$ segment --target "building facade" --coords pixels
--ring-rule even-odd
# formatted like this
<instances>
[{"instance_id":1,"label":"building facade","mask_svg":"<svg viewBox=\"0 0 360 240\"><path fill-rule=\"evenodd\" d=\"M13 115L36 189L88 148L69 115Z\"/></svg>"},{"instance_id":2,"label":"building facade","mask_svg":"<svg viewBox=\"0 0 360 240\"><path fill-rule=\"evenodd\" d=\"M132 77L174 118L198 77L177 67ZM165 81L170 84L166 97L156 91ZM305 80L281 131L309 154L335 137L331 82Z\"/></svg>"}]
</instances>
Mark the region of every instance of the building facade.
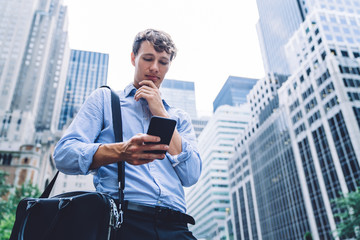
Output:
<instances>
[{"instance_id":1,"label":"building facade","mask_svg":"<svg viewBox=\"0 0 360 240\"><path fill-rule=\"evenodd\" d=\"M259 19L256 26L263 60L264 68L266 73L273 72L279 74L283 74L288 75L290 72L287 64L284 46L292 35L298 28L305 18L305 10L303 5L307 1L291 0L277 0L273 1L261 0L257 0L257 4L259 15Z\"/></svg>"},{"instance_id":2,"label":"building facade","mask_svg":"<svg viewBox=\"0 0 360 240\"><path fill-rule=\"evenodd\" d=\"M194 82L183 81L177 80L165 79L161 85L160 90L163 98L167 101L169 105L179 108L185 111L190 115L191 119L196 119L197 117L196 103L195 92L195 86Z\"/></svg>"},{"instance_id":3,"label":"building facade","mask_svg":"<svg viewBox=\"0 0 360 240\"><path fill-rule=\"evenodd\" d=\"M360 173L359 149L360 129L359 119L360 56L359 52L360 34L359 1L347 1L346 5L340 1L307 1L306 19L299 27L284 47L291 74L262 109L255 109L252 104L252 114L253 119L244 134L237 139L236 154L229 162L230 171L231 203L234 209L228 219L232 224L234 239L303 239L305 234L310 233L314 239L338 239L335 232L336 226L341 220L335 215L340 212L332 201L343 193L345 194L359 187ZM252 91L247 101L251 100Z\"/></svg>"},{"instance_id":4,"label":"building facade","mask_svg":"<svg viewBox=\"0 0 360 240\"><path fill-rule=\"evenodd\" d=\"M197 184L186 192L186 196L188 207L188 213L194 217L197 223L196 225L191 227L191 229L197 238L214 239L222 239L226 238L226 233L225 229L227 212L230 212L230 203L227 161L232 155L234 151L234 142L236 137L243 131L249 120L249 106L245 104L235 107L227 105L220 106L215 112L199 137L199 151L202 157L203 163L202 174Z\"/></svg>"},{"instance_id":5,"label":"building facade","mask_svg":"<svg viewBox=\"0 0 360 240\"><path fill-rule=\"evenodd\" d=\"M93 52L78 50L71 50L69 66L67 74L65 90L63 95L61 111L60 117L58 123L58 129L61 130L69 124L75 116L78 111L85 100L96 88L107 84L107 78L109 59L109 55L104 53Z\"/></svg>"},{"instance_id":6,"label":"building facade","mask_svg":"<svg viewBox=\"0 0 360 240\"><path fill-rule=\"evenodd\" d=\"M0 80L0 110L9 109L11 103L13 92L15 88L17 80L23 57L25 53L25 49L32 24L32 20L38 4L39 0L32 0L14 1L0 0L0 23L1 21L0 30L1 31L0 38Z\"/></svg>"},{"instance_id":7,"label":"building facade","mask_svg":"<svg viewBox=\"0 0 360 240\"><path fill-rule=\"evenodd\" d=\"M107 84L107 76L109 60L109 55L104 53L76 50L71 50L69 67L68 69L65 89L59 121L58 130L65 130L76 115L85 100L93 91L99 87ZM67 175L60 173L59 175L52 194L55 195L71 191L87 191L95 190L93 183L93 175Z\"/></svg>"},{"instance_id":8,"label":"building facade","mask_svg":"<svg viewBox=\"0 0 360 240\"><path fill-rule=\"evenodd\" d=\"M294 72L279 92L280 104L284 106L288 120L294 130L290 132L293 148L297 156L297 166L299 170L299 175L302 180L305 200L309 206L308 211L309 219L316 224L311 224L313 236L322 239L332 239L332 234L340 220L336 215L339 211L332 201L336 198L340 197L340 193L347 193L355 190L360 184L360 151L358 147L360 143L359 113L360 95L359 91L360 85L360 18L356 15L343 12L324 10L318 10L312 12L290 40L287 46L289 57L293 62ZM295 49L298 44L306 46L305 50Z\"/></svg>"},{"instance_id":9,"label":"building facade","mask_svg":"<svg viewBox=\"0 0 360 240\"><path fill-rule=\"evenodd\" d=\"M1 3L0 8L4 8L1 14L3 23L0 27L1 32L6 32L4 42L5 48L1 48L7 58L0 60L2 69L0 81L1 89L0 97L1 101L0 116L0 155L1 168L10 173L10 183L17 186L25 181L30 181L42 188L53 173L55 169L51 155L52 147L56 139L54 131L59 112L59 107L64 89L64 82L67 69L69 52L67 36L67 8L58 0L43 0L35 1L25 0L21 1Z\"/></svg>"},{"instance_id":10,"label":"building facade","mask_svg":"<svg viewBox=\"0 0 360 240\"><path fill-rule=\"evenodd\" d=\"M227 80L224 84L222 88L216 97L213 103L213 111L215 112L218 107L222 105L226 105L235 106L245 103L246 103L246 97L248 93L256 83L257 79L247 78L243 77L229 76Z\"/></svg>"},{"instance_id":11,"label":"building facade","mask_svg":"<svg viewBox=\"0 0 360 240\"><path fill-rule=\"evenodd\" d=\"M197 113L196 102L195 84L192 82L176 80L164 79L160 89L162 96L166 100L169 105L183 110L187 112L190 116L195 133L197 138L198 137L206 125L209 119L208 117L203 117L199 118Z\"/></svg>"}]
</instances>

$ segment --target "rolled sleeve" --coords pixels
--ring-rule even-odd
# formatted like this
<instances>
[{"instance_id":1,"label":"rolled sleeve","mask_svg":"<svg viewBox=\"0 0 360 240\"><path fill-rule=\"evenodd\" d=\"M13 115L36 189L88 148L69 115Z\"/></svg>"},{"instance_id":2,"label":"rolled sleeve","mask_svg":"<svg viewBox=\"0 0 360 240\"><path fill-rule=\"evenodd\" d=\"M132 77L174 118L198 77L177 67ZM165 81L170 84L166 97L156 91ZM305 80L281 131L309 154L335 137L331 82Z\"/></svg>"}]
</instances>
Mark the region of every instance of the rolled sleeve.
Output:
<instances>
[{"instance_id":1,"label":"rolled sleeve","mask_svg":"<svg viewBox=\"0 0 360 240\"><path fill-rule=\"evenodd\" d=\"M180 154L173 156L169 154L169 159L173 166L174 167L178 165L178 164L187 160L191 155L192 148L191 147L187 141L182 138L182 150L183 150Z\"/></svg>"},{"instance_id":2,"label":"rolled sleeve","mask_svg":"<svg viewBox=\"0 0 360 240\"><path fill-rule=\"evenodd\" d=\"M84 175L90 173L89 168L92 163L93 157L101 144L102 143L97 143L97 139L103 127L103 111L105 89L98 89L91 94L82 106L74 119L66 131L63 137L59 141L55 147L53 156L55 161L56 167L62 172L66 174L73 174L71 175L80 174Z\"/></svg>"}]
</instances>

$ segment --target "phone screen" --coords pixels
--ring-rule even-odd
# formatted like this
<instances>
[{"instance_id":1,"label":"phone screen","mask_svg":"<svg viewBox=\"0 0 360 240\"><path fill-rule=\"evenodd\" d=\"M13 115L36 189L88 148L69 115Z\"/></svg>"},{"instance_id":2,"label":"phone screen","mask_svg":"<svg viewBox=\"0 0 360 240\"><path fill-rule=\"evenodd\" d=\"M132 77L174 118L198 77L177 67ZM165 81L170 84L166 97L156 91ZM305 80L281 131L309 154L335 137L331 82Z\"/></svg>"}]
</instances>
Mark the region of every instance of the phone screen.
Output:
<instances>
[{"instance_id":1,"label":"phone screen","mask_svg":"<svg viewBox=\"0 0 360 240\"><path fill-rule=\"evenodd\" d=\"M172 119L155 116L153 116L150 121L149 127L147 133L147 134L155 136L159 136L161 139L160 144L164 144L169 145L176 125L176 121ZM166 151L157 150L155 151L149 151L147 152L156 153L166 153ZM151 143L145 143L148 144L153 144Z\"/></svg>"}]
</instances>

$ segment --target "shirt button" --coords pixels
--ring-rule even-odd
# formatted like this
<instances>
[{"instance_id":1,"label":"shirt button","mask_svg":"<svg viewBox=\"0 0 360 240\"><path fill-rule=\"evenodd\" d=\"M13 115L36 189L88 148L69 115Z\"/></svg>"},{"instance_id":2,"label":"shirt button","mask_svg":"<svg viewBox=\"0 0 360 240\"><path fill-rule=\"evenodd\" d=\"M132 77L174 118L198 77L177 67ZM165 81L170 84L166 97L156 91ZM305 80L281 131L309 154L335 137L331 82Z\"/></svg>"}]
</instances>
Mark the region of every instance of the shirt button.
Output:
<instances>
[{"instance_id":1,"label":"shirt button","mask_svg":"<svg viewBox=\"0 0 360 240\"><path fill-rule=\"evenodd\" d=\"M156 202L159 204L161 204L161 201Z\"/></svg>"}]
</instances>

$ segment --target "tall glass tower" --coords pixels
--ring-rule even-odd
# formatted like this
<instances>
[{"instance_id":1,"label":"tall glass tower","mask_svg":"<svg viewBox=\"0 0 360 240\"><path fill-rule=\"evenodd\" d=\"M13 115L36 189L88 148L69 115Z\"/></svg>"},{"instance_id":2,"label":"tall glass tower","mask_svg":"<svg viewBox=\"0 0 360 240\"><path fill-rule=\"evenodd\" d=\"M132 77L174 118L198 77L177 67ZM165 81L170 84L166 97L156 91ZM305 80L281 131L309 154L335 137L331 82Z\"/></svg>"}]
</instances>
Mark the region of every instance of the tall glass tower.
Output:
<instances>
[{"instance_id":1,"label":"tall glass tower","mask_svg":"<svg viewBox=\"0 0 360 240\"><path fill-rule=\"evenodd\" d=\"M305 14L303 9L299 0L277 0L273 1L263 0L257 0L257 3L259 15L259 20L257 24L257 29L261 52L262 54L265 72L273 72L279 74L289 74L290 72L287 64L284 47L288 40L299 27L301 22L303 22Z\"/></svg>"},{"instance_id":2,"label":"tall glass tower","mask_svg":"<svg viewBox=\"0 0 360 240\"><path fill-rule=\"evenodd\" d=\"M93 91L97 88L107 83L107 74L109 59L109 55L104 53L93 52L77 50L71 50L69 67L67 75L66 84L60 117L58 128L60 131L65 126L69 124L76 114L87 97Z\"/></svg>"},{"instance_id":3,"label":"tall glass tower","mask_svg":"<svg viewBox=\"0 0 360 240\"><path fill-rule=\"evenodd\" d=\"M163 98L167 101L169 105L179 108L187 112L193 120L197 117L196 104L195 91L195 87L194 82L183 81L177 80L164 79L160 89Z\"/></svg>"},{"instance_id":4,"label":"tall glass tower","mask_svg":"<svg viewBox=\"0 0 360 240\"><path fill-rule=\"evenodd\" d=\"M12 1L0 0L0 129L0 168L9 173L9 181L15 186L19 186L26 181L30 181L42 188L55 169L51 156L52 146L55 140L56 121L59 115L64 88L70 50L68 46L67 23L67 7L63 5L61 0L26 0Z\"/></svg>"},{"instance_id":5,"label":"tall glass tower","mask_svg":"<svg viewBox=\"0 0 360 240\"><path fill-rule=\"evenodd\" d=\"M226 239L225 222L226 216L230 209L230 203L228 171L227 163L234 151L234 142L239 133L243 132L250 118L249 113L249 104L245 104L238 106L221 105L215 112L199 137L199 151L202 157L203 163L203 167L202 174L197 184L191 188L186 194L186 198L188 205L188 213L194 217L197 223L196 225L191 227L191 229L197 238L214 239Z\"/></svg>"},{"instance_id":6,"label":"tall glass tower","mask_svg":"<svg viewBox=\"0 0 360 240\"><path fill-rule=\"evenodd\" d=\"M242 104L246 103L246 97L249 92L253 87L257 81L257 79L247 78L243 77L229 76L227 80L213 102L213 111L215 112L218 107L222 105L238 106Z\"/></svg>"},{"instance_id":7,"label":"tall glass tower","mask_svg":"<svg viewBox=\"0 0 360 240\"><path fill-rule=\"evenodd\" d=\"M284 47L290 75L273 96L274 101L263 102L253 90L249 95L252 105L252 121L259 124L250 124L245 133L238 138L236 146L236 155L229 161L232 214L233 234L236 239L303 239L305 235L311 234L313 239L339 239L334 231L341 220L337 215L340 211L333 202L342 193L346 194L357 189L360 183L360 152L358 147L360 143L360 95L359 91L360 83L360 18L360 4L358 0L336 1L301 1L300 9L306 15L305 19L288 39ZM267 80L263 82L263 88L268 85ZM247 169L249 161L251 167Z\"/></svg>"}]
</instances>

